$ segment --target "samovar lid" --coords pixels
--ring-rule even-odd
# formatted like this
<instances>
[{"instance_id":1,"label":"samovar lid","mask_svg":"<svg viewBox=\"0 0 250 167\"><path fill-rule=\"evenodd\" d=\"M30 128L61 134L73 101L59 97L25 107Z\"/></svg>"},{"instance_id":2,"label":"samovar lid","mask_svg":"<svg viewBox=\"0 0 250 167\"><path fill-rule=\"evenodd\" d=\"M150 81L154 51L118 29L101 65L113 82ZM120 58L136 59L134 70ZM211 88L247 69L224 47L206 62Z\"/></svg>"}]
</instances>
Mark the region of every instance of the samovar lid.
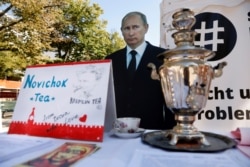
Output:
<instances>
[{"instance_id":1,"label":"samovar lid","mask_svg":"<svg viewBox=\"0 0 250 167\"><path fill-rule=\"evenodd\" d=\"M197 33L193 30L191 29L194 24L195 24L196 20L194 14L194 12L189 9L180 9L180 10L174 13L173 15L173 19L172 24L177 31L172 34L172 36L176 45L176 48L172 49L170 49L158 55L158 58L163 60L171 60L188 59L203 60L205 61L214 57L216 55L213 51L200 47L195 46L194 43L195 37Z\"/></svg>"}]
</instances>

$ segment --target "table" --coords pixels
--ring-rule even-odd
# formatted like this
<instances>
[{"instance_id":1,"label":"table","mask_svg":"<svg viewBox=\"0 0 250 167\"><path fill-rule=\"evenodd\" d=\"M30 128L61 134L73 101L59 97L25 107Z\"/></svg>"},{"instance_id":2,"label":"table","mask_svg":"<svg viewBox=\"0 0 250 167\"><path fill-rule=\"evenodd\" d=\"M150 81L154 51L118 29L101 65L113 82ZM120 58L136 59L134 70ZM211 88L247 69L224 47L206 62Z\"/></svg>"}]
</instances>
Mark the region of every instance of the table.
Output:
<instances>
[{"instance_id":1,"label":"table","mask_svg":"<svg viewBox=\"0 0 250 167\"><path fill-rule=\"evenodd\" d=\"M141 167L139 166L148 167L159 167L163 165L168 167L170 163L172 167L177 167L185 165L185 167L192 166L200 166L201 164L205 164L208 166L212 164L220 165L218 166L223 167L250 167L250 158L241 153L238 149L234 148L222 152L214 153L206 153L174 152L158 149L146 144L142 143L140 137L136 138L129 139L119 138L114 136L109 133L104 133L104 142L96 142L82 141L59 139L51 139L52 143L50 146L16 157L14 157L9 160L0 163L0 167L10 167L42 155L53 150L65 142L71 141L74 142L90 143L94 143L98 144L101 148L96 152L85 158L79 161L72 166L79 167L87 166L96 167ZM0 135L9 135L1 133Z\"/></svg>"}]
</instances>

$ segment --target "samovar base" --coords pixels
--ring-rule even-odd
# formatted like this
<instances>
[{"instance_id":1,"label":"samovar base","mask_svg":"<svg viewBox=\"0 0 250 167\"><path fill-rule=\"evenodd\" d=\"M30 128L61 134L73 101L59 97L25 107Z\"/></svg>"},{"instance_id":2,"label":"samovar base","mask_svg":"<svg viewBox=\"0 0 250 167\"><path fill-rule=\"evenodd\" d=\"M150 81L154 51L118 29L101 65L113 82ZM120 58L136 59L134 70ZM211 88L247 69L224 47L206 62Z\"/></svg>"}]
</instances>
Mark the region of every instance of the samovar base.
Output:
<instances>
[{"instance_id":1,"label":"samovar base","mask_svg":"<svg viewBox=\"0 0 250 167\"><path fill-rule=\"evenodd\" d=\"M229 137L218 134L207 132L201 131L202 134L205 135L207 141L208 140L210 144L209 146L205 146L204 144L198 143L198 141L193 141L195 142L183 140L185 141L180 141L175 145L171 145L169 142L171 138L166 138L166 134L168 131L173 131L169 129L170 130L162 130L147 132L143 133L141 137L142 138L142 142L151 146L169 151L175 151L194 152L200 152L209 153L223 151L227 149L234 148L237 144L234 139L233 139Z\"/></svg>"},{"instance_id":2,"label":"samovar base","mask_svg":"<svg viewBox=\"0 0 250 167\"><path fill-rule=\"evenodd\" d=\"M177 145L178 141L190 142L194 142L194 141L205 146L210 146L210 144L206 138L205 135L198 131L197 129L193 124L195 120L195 116L197 112L198 111L186 110L176 110L175 113L175 119L177 123L177 125L171 130L165 132L165 137L169 139L169 144L172 145Z\"/></svg>"},{"instance_id":3,"label":"samovar base","mask_svg":"<svg viewBox=\"0 0 250 167\"><path fill-rule=\"evenodd\" d=\"M185 134L187 133L176 132L173 128L173 130L166 131L165 137L168 138L170 138L169 143L171 145L177 145L178 141L185 141L187 142L196 141L200 143L205 146L210 146L210 144L206 138L205 135L198 131L191 133Z\"/></svg>"}]
</instances>

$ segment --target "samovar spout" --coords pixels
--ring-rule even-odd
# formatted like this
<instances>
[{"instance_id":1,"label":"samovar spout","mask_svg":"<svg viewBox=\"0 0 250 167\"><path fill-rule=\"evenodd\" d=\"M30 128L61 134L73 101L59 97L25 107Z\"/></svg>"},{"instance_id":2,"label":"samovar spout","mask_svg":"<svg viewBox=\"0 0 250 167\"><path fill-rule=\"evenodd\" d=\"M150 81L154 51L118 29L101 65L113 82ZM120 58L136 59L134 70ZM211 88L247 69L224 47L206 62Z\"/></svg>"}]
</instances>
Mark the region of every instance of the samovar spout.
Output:
<instances>
[{"instance_id":1,"label":"samovar spout","mask_svg":"<svg viewBox=\"0 0 250 167\"><path fill-rule=\"evenodd\" d=\"M222 62L217 65L218 66L213 67L214 71L214 77L220 77L223 73L223 69L227 64L227 62Z\"/></svg>"},{"instance_id":2,"label":"samovar spout","mask_svg":"<svg viewBox=\"0 0 250 167\"><path fill-rule=\"evenodd\" d=\"M155 80L160 80L160 77L158 73L157 74L157 70L155 64L151 63L150 64L149 62L148 67L152 69L151 72L151 78Z\"/></svg>"}]
</instances>

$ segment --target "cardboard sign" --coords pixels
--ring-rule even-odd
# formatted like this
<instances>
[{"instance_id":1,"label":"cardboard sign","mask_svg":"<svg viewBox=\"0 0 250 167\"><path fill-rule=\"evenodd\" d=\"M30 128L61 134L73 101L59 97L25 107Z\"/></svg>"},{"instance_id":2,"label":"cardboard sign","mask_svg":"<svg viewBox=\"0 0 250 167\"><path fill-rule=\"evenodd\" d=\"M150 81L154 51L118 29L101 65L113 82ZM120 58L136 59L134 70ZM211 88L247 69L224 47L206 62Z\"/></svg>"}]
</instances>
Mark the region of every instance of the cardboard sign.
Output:
<instances>
[{"instance_id":1,"label":"cardboard sign","mask_svg":"<svg viewBox=\"0 0 250 167\"><path fill-rule=\"evenodd\" d=\"M196 22L193 28L197 33L197 38L194 43L197 46L204 47L215 52L215 57L207 62L214 67L219 63L224 61L227 62L227 66L223 70L223 74L221 77L213 79L211 85L206 107L199 112L194 123L199 130L206 131L230 131L240 127L250 127L250 83L249 70L250 72L249 60L250 46L249 48L250 38L250 0L222 0L218 1L214 0L192 0L186 1L166 0L162 0L161 7L161 33L160 46L169 49L175 48L176 46L172 37L173 31L171 31L173 13L180 9L181 7L190 8L195 14Z\"/></svg>"},{"instance_id":2,"label":"cardboard sign","mask_svg":"<svg viewBox=\"0 0 250 167\"><path fill-rule=\"evenodd\" d=\"M13 115L12 121L10 125L8 133L11 134L24 134L37 136L83 140L98 141L102 141L104 130L109 130L112 128L112 124L116 116L115 105L112 70L111 60L102 60L100 61L94 61L75 63L31 66L27 68Z\"/></svg>"}]
</instances>

